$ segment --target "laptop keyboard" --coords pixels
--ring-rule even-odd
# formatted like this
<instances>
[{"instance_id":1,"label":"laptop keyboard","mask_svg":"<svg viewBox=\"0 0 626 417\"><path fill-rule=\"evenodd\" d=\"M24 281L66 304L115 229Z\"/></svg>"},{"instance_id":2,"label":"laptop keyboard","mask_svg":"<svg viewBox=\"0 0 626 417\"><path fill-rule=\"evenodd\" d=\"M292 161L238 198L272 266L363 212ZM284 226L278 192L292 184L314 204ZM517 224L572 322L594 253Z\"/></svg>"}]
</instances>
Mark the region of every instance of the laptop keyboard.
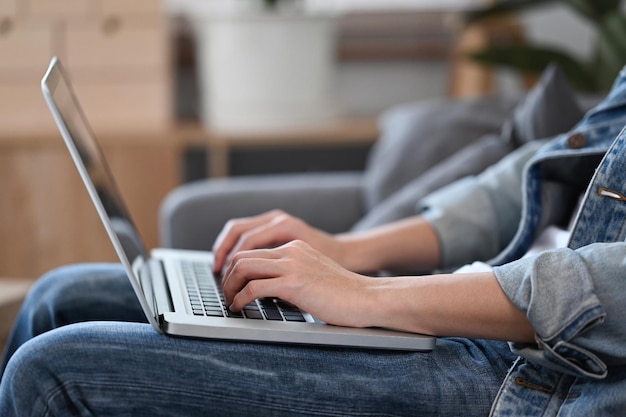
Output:
<instances>
[{"instance_id":1,"label":"laptop keyboard","mask_svg":"<svg viewBox=\"0 0 626 417\"><path fill-rule=\"evenodd\" d=\"M306 321L302 313L297 307L277 298L268 298L258 299L248 305L240 312L232 312L227 308L221 284L214 276L209 265L203 262L183 261L181 266L193 314L198 316L227 317L247 319L281 321L302 322Z\"/></svg>"}]
</instances>

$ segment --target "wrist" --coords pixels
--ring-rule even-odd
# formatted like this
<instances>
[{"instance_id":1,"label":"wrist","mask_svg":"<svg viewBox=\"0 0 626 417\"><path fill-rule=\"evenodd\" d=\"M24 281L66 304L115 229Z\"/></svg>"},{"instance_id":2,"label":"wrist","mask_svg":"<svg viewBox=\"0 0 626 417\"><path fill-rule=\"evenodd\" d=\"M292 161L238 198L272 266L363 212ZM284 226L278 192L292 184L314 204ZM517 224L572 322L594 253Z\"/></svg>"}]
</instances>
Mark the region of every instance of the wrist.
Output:
<instances>
[{"instance_id":1,"label":"wrist","mask_svg":"<svg viewBox=\"0 0 626 417\"><path fill-rule=\"evenodd\" d=\"M367 238L360 234L341 234L336 236L336 240L338 248L337 253L338 253L337 260L340 265L346 269L354 272L365 273L369 273L381 270L381 266L374 252L368 249L368 242Z\"/></svg>"},{"instance_id":2,"label":"wrist","mask_svg":"<svg viewBox=\"0 0 626 417\"><path fill-rule=\"evenodd\" d=\"M384 269L398 269L425 270L437 268L440 262L440 244L436 231L423 217L414 217L366 231L336 235L336 239L341 245L341 265L352 271L364 273L370 273Z\"/></svg>"},{"instance_id":3,"label":"wrist","mask_svg":"<svg viewBox=\"0 0 626 417\"><path fill-rule=\"evenodd\" d=\"M420 297L421 277L398 277L380 278L370 278L362 299L368 309L366 314L362 318L368 327L375 327L388 328L411 332L426 334L434 334L432 329L425 326L428 321Z\"/></svg>"}]
</instances>

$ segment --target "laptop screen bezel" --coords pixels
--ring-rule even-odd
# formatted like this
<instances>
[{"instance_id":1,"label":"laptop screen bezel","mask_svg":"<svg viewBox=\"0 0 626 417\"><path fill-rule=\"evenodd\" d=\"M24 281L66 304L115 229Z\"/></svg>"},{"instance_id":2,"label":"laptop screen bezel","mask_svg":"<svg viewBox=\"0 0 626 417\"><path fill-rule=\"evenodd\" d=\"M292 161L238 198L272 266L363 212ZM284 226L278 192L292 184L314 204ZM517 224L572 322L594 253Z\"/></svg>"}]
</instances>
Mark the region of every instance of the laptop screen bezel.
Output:
<instances>
[{"instance_id":1,"label":"laptop screen bezel","mask_svg":"<svg viewBox=\"0 0 626 417\"><path fill-rule=\"evenodd\" d=\"M134 291L148 320L157 330L161 331L158 321L153 296L149 302L136 271L141 270L142 274L149 274L151 268L147 267L148 255L140 235L136 229L100 147L75 94L61 62L58 57L53 57L45 74L41 81L42 92L59 131L66 145L83 182L102 222L118 257L125 269ZM89 141L89 145L81 148L92 152L93 160L101 161L101 172L108 178L107 191L114 196L113 200L131 226L130 231L134 234L133 239L138 245L138 256L131 260L127 253L99 194L81 153L77 141ZM85 128L86 138L74 138L66 122L69 118L64 116L56 96L61 84L67 91L69 105Z\"/></svg>"}]
</instances>

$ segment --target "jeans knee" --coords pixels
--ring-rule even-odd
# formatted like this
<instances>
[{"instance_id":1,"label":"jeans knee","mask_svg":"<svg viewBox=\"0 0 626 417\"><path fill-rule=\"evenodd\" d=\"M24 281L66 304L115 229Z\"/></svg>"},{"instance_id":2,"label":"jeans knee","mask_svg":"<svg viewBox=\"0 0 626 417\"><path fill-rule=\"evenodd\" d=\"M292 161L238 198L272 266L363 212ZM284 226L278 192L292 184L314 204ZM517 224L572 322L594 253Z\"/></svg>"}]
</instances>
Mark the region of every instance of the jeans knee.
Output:
<instances>
[{"instance_id":1,"label":"jeans knee","mask_svg":"<svg viewBox=\"0 0 626 417\"><path fill-rule=\"evenodd\" d=\"M97 348L103 345L107 336L96 332L92 335L88 330L90 323L84 323L64 327L38 336L28 341L18 348L9 360L0 384L0 416L41 415L84 415L78 411L77 405L82 403L81 390L75 388L90 379L97 369L94 364L101 355Z\"/></svg>"},{"instance_id":2,"label":"jeans knee","mask_svg":"<svg viewBox=\"0 0 626 417\"><path fill-rule=\"evenodd\" d=\"M34 339L18 349L8 363L0 383L0 415L5 416L39 415L46 402L44 387L49 386L51 381L49 369L46 369L49 358L45 345Z\"/></svg>"},{"instance_id":3,"label":"jeans knee","mask_svg":"<svg viewBox=\"0 0 626 417\"><path fill-rule=\"evenodd\" d=\"M75 294L80 281L77 282L76 271L76 266L66 266L51 271L41 277L33 286L26 298L23 304L20 319L27 321L31 336L38 335L58 326L57 316L62 305L72 304L66 301ZM27 324L22 322L21 325Z\"/></svg>"},{"instance_id":4,"label":"jeans knee","mask_svg":"<svg viewBox=\"0 0 626 417\"><path fill-rule=\"evenodd\" d=\"M48 272L35 282L27 297L27 301L32 300L55 300L77 292L84 293L85 289L93 289L95 282L103 280L108 276L119 275L119 265L115 264L74 264L57 268Z\"/></svg>"},{"instance_id":5,"label":"jeans knee","mask_svg":"<svg viewBox=\"0 0 626 417\"><path fill-rule=\"evenodd\" d=\"M39 334L56 327L71 323L69 319L65 318L64 310L69 309L73 311L77 306L87 302L89 297L100 296L111 289L119 287L120 275L123 271L119 264L75 264L54 269L44 275L36 282L24 301L23 308L25 314L33 327L34 335Z\"/></svg>"}]
</instances>

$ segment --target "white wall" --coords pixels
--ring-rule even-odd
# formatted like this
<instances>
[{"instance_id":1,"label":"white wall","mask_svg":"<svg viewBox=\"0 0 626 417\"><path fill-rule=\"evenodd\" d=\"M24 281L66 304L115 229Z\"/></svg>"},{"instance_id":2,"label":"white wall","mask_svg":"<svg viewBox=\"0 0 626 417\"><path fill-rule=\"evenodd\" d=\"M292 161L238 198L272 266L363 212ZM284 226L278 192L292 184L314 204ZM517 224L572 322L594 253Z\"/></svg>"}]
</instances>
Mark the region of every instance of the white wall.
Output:
<instances>
[{"instance_id":1,"label":"white wall","mask_svg":"<svg viewBox=\"0 0 626 417\"><path fill-rule=\"evenodd\" d=\"M368 114L380 112L396 104L439 97L447 93L448 69L446 63L438 62L419 63L411 61L386 63L372 62L357 63L353 62L343 63L339 66L337 78L337 97L340 107L348 113L359 114Z\"/></svg>"}]
</instances>

